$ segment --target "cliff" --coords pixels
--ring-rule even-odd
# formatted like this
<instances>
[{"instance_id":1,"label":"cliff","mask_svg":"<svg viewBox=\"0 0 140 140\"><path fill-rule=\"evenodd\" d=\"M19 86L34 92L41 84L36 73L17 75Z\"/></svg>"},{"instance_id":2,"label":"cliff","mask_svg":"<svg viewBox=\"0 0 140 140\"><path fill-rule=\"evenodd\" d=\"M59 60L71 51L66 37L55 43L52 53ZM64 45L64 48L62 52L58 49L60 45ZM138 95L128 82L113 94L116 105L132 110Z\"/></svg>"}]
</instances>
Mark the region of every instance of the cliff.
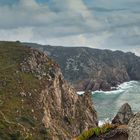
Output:
<instances>
[{"instance_id":1,"label":"cliff","mask_svg":"<svg viewBox=\"0 0 140 140\"><path fill-rule=\"evenodd\" d=\"M18 42L0 42L0 139L4 139L8 140L15 139L46 140L46 139L53 140L65 140L69 139L78 135L83 131L93 127L97 126L97 115L92 103L91 94L87 92L83 95L77 95L73 87L68 84L64 79L60 69L57 63L52 60L45 54L37 50L32 49L25 47Z\"/></svg>"},{"instance_id":2,"label":"cliff","mask_svg":"<svg viewBox=\"0 0 140 140\"><path fill-rule=\"evenodd\" d=\"M43 51L46 51L48 55L52 58L57 61L61 68L65 78L74 85L75 88L80 91L87 90L100 90L98 89L107 90L111 90L111 86L116 86L121 83L132 80L140 80L140 74L139 76L140 66L140 57L136 56L135 54L131 53L130 52L126 53L119 51L102 50L84 47L70 47L52 46L48 46L29 43L24 43L28 46L29 46L40 49Z\"/></svg>"}]
</instances>

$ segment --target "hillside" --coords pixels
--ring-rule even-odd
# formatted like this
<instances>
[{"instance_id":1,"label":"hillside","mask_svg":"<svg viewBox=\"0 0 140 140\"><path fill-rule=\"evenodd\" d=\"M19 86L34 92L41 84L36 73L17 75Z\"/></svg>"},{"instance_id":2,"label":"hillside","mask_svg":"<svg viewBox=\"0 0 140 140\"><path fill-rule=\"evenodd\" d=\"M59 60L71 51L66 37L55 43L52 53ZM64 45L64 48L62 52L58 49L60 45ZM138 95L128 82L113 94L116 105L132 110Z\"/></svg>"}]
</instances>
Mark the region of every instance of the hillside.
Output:
<instances>
[{"instance_id":1,"label":"hillside","mask_svg":"<svg viewBox=\"0 0 140 140\"><path fill-rule=\"evenodd\" d=\"M45 54L37 50L25 47L18 42L0 42L0 139L3 140L60 140L66 140L76 136L80 134L84 130L88 129L88 128L97 126L97 115L92 103L91 96L90 92L80 96L76 94L76 92L64 79L60 69L57 63L52 60Z\"/></svg>"},{"instance_id":2,"label":"hillside","mask_svg":"<svg viewBox=\"0 0 140 140\"><path fill-rule=\"evenodd\" d=\"M121 83L132 80L140 80L140 74L139 76L140 68L140 57L139 57L134 54L130 52L126 53L119 51L103 50L95 49L84 47L70 47L52 46L48 46L29 43L23 43L26 44L26 45L46 51L49 56L58 62L62 70L62 72L66 80L67 80L76 87L76 89L80 91L83 90L111 90L111 86L116 86Z\"/></svg>"}]
</instances>

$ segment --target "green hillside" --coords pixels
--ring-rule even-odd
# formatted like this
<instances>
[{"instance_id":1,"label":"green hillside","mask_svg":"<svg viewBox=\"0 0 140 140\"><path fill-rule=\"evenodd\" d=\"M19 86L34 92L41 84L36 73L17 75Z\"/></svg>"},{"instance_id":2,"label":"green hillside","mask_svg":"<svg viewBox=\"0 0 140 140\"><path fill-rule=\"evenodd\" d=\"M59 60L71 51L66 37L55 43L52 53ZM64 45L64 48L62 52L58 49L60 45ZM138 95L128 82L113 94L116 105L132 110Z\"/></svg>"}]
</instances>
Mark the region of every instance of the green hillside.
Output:
<instances>
[{"instance_id":1,"label":"green hillside","mask_svg":"<svg viewBox=\"0 0 140 140\"><path fill-rule=\"evenodd\" d=\"M26 48L20 45L20 43L16 42L17 43L11 42L0 42L0 139L5 140L23 140L21 139L36 140L45 139L47 132L43 126L41 122L42 122L42 118L43 116L42 111L39 106L37 100L39 97L39 93L41 86L41 81L36 78L33 74L29 72L29 73L22 72L20 69L20 63L24 61L24 59L28 57L30 55L29 52L29 48Z\"/></svg>"}]
</instances>

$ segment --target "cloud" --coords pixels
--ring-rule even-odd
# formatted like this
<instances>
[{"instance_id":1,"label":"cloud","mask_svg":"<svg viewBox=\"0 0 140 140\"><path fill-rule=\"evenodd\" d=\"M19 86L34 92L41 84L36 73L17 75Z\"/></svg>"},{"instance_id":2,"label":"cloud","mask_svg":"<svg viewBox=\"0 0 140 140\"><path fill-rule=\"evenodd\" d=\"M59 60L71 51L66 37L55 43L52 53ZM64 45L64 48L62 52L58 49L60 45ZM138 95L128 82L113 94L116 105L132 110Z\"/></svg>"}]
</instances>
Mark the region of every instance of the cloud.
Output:
<instances>
[{"instance_id":1,"label":"cloud","mask_svg":"<svg viewBox=\"0 0 140 140\"><path fill-rule=\"evenodd\" d=\"M52 4L54 5L55 9L59 9L63 11L57 13L50 7L46 4L45 5L41 5L34 0L20 0L16 5L10 6L9 5L0 7L0 20L1 18L0 28L8 28L29 27L48 27L54 29L52 28L72 27L77 28L81 28L78 26L81 26L85 31L86 32L88 28L94 29L100 26L100 21L99 23L95 17L89 12L87 8L82 1L83 0L76 0L78 1L73 0L69 1L70 0L60 0L58 3L58 0L52 0ZM59 3L63 3L63 5L59 7Z\"/></svg>"},{"instance_id":2,"label":"cloud","mask_svg":"<svg viewBox=\"0 0 140 140\"><path fill-rule=\"evenodd\" d=\"M77 35L93 30L93 26L95 29L100 24L93 16L88 10L87 8L82 1L83 0L76 0L78 1L73 0L69 1L60 0L58 4L58 0L53 0L52 3L54 5L55 9L63 9L61 12L57 13L50 7L46 4L47 5L42 5L38 3L34 0L20 0L19 2L14 5L10 6L9 5L1 6L0 9L0 20L1 18L0 26L0 30L3 34L0 38L3 39L25 40L23 39L31 40L30 39L33 41L33 37L37 40L44 37L48 38L53 37L51 38L73 35L77 34ZM63 3L63 6L59 6L59 3ZM29 34L25 37L23 37L24 34ZM27 39L28 35L31 38L28 39ZM62 11L65 9L67 11ZM13 32L13 36L12 38L12 34ZM32 35L32 40L31 37Z\"/></svg>"},{"instance_id":3,"label":"cloud","mask_svg":"<svg viewBox=\"0 0 140 140\"><path fill-rule=\"evenodd\" d=\"M137 46L136 46L133 48L131 48L131 52L135 53L137 56L140 56L140 49L139 45Z\"/></svg>"},{"instance_id":4,"label":"cloud","mask_svg":"<svg viewBox=\"0 0 140 140\"><path fill-rule=\"evenodd\" d=\"M26 27L25 28L21 27L23 28L9 29L11 30L7 29L3 29L5 30L1 29L0 32L0 39L6 41L6 40L17 41L15 40L25 41L25 40L30 42L31 40L34 41L32 40L34 35L33 32L32 28Z\"/></svg>"},{"instance_id":5,"label":"cloud","mask_svg":"<svg viewBox=\"0 0 140 140\"><path fill-rule=\"evenodd\" d=\"M28 27L35 26L33 27L40 26L44 26L48 24L52 21L52 18L55 18L53 13L48 9L47 5L40 5L34 0L20 0L19 2L14 5L10 6L9 5L3 6L0 7L0 20L1 20L0 24L0 28L13 28L24 27Z\"/></svg>"},{"instance_id":6,"label":"cloud","mask_svg":"<svg viewBox=\"0 0 140 140\"><path fill-rule=\"evenodd\" d=\"M48 40L46 41L50 42L50 44L57 46L61 45L66 46L85 46L89 47L98 48L102 49L102 46L104 46L105 40L111 36L111 33L104 31L106 32L102 32L102 34L94 34L92 33L75 35L60 37L52 38L48 38ZM42 41L41 41L39 42L43 42L44 45L46 43Z\"/></svg>"},{"instance_id":7,"label":"cloud","mask_svg":"<svg viewBox=\"0 0 140 140\"><path fill-rule=\"evenodd\" d=\"M44 0L39 0L38 4L37 0L13 0L13 3L9 0L6 2L2 0L0 3L0 40L18 40L31 42L35 42L45 44L59 45L72 46L87 46L100 48L113 49L117 49L133 51L139 49L140 39L140 8L137 6L138 0L101 0L93 0L95 1L87 0L47 0L44 4ZM130 6L133 5L134 7ZM134 50L130 49L133 48Z\"/></svg>"},{"instance_id":8,"label":"cloud","mask_svg":"<svg viewBox=\"0 0 140 140\"><path fill-rule=\"evenodd\" d=\"M63 11L56 13L52 8L47 5L42 5L38 4L35 0L20 0L16 5L10 6L2 6L0 9L0 20L1 18L0 27L2 29L15 29L21 27L25 28L26 27L34 27L32 28L36 30L35 32L46 32L46 37L54 36L54 37L59 35L60 36L66 35L86 33L89 29L90 32L100 27L100 22L97 21L97 20L90 12L81 0L77 0L77 1L73 0L69 1L70 0L60 0L59 2L64 4L60 8L58 1L54 0L52 0L52 4L54 5L55 9L59 9ZM65 9L66 11L63 10Z\"/></svg>"}]
</instances>

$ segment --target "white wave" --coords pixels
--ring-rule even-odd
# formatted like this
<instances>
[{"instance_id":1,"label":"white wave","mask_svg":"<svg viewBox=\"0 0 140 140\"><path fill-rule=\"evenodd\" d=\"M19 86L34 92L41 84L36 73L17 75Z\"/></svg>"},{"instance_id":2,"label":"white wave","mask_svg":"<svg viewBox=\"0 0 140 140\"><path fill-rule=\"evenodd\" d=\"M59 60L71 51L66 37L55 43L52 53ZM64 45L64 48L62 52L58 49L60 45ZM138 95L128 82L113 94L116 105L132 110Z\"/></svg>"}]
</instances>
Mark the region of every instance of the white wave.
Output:
<instances>
[{"instance_id":1,"label":"white wave","mask_svg":"<svg viewBox=\"0 0 140 140\"><path fill-rule=\"evenodd\" d=\"M106 122L106 119L103 118L113 118L114 116L118 111L121 106L125 103L129 103L132 108L132 109L134 112L138 112L139 111L140 103L139 101L140 97L140 80L139 82L135 81L129 81L131 82L126 82L118 86L117 90L104 92L105 91L95 91L94 94L95 94L93 99L94 101L94 105L99 115L99 124L100 126Z\"/></svg>"},{"instance_id":2,"label":"white wave","mask_svg":"<svg viewBox=\"0 0 140 140\"><path fill-rule=\"evenodd\" d=\"M125 91L121 89L116 89L118 90L106 91L101 91L103 90L98 91L94 91L93 94L99 94L97 93L109 95L112 94L119 94Z\"/></svg>"},{"instance_id":3,"label":"white wave","mask_svg":"<svg viewBox=\"0 0 140 140\"><path fill-rule=\"evenodd\" d=\"M131 88L136 84L139 82L137 81L128 81L130 82L125 82L121 84L117 87L117 89L121 89L125 90Z\"/></svg>"},{"instance_id":4,"label":"white wave","mask_svg":"<svg viewBox=\"0 0 140 140\"><path fill-rule=\"evenodd\" d=\"M117 86L119 87L116 87L116 90L107 91L97 90L93 92L92 93L92 94L96 94L99 93L108 95L113 94L120 94L124 92L126 90L131 88L138 83L140 82L136 81L128 81L130 82L125 82ZM79 91L76 93L80 95L84 94L84 91Z\"/></svg>"},{"instance_id":5,"label":"white wave","mask_svg":"<svg viewBox=\"0 0 140 140\"><path fill-rule=\"evenodd\" d=\"M108 118L103 119L105 120L99 120L99 121L98 125L101 126L106 123L111 123L110 119Z\"/></svg>"},{"instance_id":6,"label":"white wave","mask_svg":"<svg viewBox=\"0 0 140 140\"><path fill-rule=\"evenodd\" d=\"M82 91L77 91L77 94L80 95L84 94L86 92Z\"/></svg>"},{"instance_id":7,"label":"white wave","mask_svg":"<svg viewBox=\"0 0 140 140\"><path fill-rule=\"evenodd\" d=\"M98 91L98 90L93 92L93 94L100 93L108 95L113 94L120 94L124 92L126 90L132 88L135 84L139 83L136 81L128 81L130 82L125 82L119 85L116 89L117 90L105 91L101 91L103 90Z\"/></svg>"}]
</instances>

